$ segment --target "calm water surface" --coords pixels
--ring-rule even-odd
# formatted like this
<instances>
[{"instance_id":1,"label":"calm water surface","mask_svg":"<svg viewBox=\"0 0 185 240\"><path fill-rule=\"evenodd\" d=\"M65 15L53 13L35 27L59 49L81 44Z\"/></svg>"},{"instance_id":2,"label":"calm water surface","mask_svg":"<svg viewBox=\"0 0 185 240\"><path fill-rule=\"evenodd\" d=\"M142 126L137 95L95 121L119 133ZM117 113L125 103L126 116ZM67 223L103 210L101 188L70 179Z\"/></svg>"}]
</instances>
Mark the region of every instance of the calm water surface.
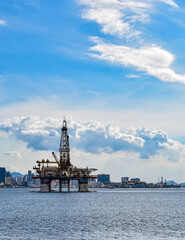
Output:
<instances>
[{"instance_id":1,"label":"calm water surface","mask_svg":"<svg viewBox=\"0 0 185 240\"><path fill-rule=\"evenodd\" d=\"M0 239L3 240L87 240L105 239L136 240L160 240L167 239L172 240L185 239L185 189L166 189L168 190L156 189L152 190L146 189L137 189L101 190L91 193L48 193L37 193L33 192L29 189L0 189Z\"/></svg>"}]
</instances>

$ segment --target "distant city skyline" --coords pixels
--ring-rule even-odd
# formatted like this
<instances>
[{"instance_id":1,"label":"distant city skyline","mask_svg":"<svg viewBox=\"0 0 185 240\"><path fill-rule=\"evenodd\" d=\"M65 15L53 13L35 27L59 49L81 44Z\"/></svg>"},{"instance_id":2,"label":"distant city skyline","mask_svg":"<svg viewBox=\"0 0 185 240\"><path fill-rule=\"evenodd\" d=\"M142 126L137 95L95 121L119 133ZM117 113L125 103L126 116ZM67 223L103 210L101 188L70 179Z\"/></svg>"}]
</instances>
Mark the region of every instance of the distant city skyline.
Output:
<instances>
[{"instance_id":1,"label":"distant city skyline","mask_svg":"<svg viewBox=\"0 0 185 240\"><path fill-rule=\"evenodd\" d=\"M95 178L89 179L88 184L90 188L112 188L116 187L121 188L162 188L185 187L185 182L178 183L172 179L170 180L162 176L157 180L159 181L151 182L147 182L143 179L141 179L137 177L132 178L128 177L121 177L121 179L120 180L115 182L111 180L111 175L107 173L100 173L102 174L97 174L97 178ZM31 171L32 170L27 170L27 173L23 174L20 172L13 172L7 171L7 169L3 167L0 167L0 187L2 188L23 187L40 188L40 179L34 177L38 174ZM59 180L53 179L51 182L52 187L59 188ZM79 184L77 180L72 180L69 185L73 187L71 188L78 188L78 184ZM67 185L64 184L67 189Z\"/></svg>"},{"instance_id":2,"label":"distant city skyline","mask_svg":"<svg viewBox=\"0 0 185 240\"><path fill-rule=\"evenodd\" d=\"M185 4L179 0L141 0L137 1L115 0L85 0L59 1L54 3L48 0L16 0L0 2L0 122L0 165L12 171L18 171L25 173L34 166L36 160L52 158L51 152L54 150L58 152L62 119L65 114L69 126L71 153L72 162L77 166L98 168L98 173L110 173L114 182L125 176L138 177L150 182L155 182L159 176L165 176L169 179L174 179L178 182L185 182L185 130L184 126L185 118L185 72L184 68L185 60L184 48L185 34Z\"/></svg>"}]
</instances>

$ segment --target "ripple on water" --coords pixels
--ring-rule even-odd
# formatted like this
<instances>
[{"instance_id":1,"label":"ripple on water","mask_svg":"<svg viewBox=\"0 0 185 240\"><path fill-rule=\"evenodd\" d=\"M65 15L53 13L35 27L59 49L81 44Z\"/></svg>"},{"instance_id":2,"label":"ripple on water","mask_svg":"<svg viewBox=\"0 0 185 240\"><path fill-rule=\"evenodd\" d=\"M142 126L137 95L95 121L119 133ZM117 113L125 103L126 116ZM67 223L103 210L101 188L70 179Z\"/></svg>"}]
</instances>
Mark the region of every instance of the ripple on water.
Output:
<instances>
[{"instance_id":1,"label":"ripple on water","mask_svg":"<svg viewBox=\"0 0 185 240\"><path fill-rule=\"evenodd\" d=\"M32 192L28 189L0 189L0 197L1 201L0 208L0 240L7 240L73 240L109 239L132 240L162 240L166 239L173 240L180 240L185 239L185 189L154 190L146 189L129 190L125 189L121 190L111 190L101 189L97 192L89 193L58 194L54 193L45 194Z\"/></svg>"}]
</instances>

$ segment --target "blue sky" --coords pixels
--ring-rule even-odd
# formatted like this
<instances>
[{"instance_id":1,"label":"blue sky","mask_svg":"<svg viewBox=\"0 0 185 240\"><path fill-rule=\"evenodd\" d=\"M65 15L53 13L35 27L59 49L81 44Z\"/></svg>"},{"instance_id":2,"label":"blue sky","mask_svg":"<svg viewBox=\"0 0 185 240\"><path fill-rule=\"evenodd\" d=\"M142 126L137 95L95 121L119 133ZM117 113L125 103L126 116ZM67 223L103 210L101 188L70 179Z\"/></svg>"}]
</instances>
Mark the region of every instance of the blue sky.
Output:
<instances>
[{"instance_id":1,"label":"blue sky","mask_svg":"<svg viewBox=\"0 0 185 240\"><path fill-rule=\"evenodd\" d=\"M185 71L184 67L185 61L184 52L185 30L185 2L174 0L142 0L138 1L112 0L64 0L60 1L38 0L8 0L0 2L0 107L1 111L0 120L2 124L10 118L12 122L15 117L35 115L44 118L61 118L65 115L71 116L76 121L97 121L105 125L112 121L115 128L119 127L121 132L130 127L137 129L145 127L164 131L171 141L177 141L180 147L184 148L185 140L184 117L185 97ZM24 171L32 166L34 162L33 158L39 155L49 154L40 149L28 148L30 138L25 138L17 135L13 129L11 133L6 132L3 124L1 136L1 143L7 142L11 145L3 144L0 156L0 165ZM141 169L133 172L134 163L126 163L127 169L125 173L142 175L147 179L153 179L164 173L158 170L162 167L154 158L160 159L164 157L157 146L162 142L152 143L146 150L150 149L152 158L148 169L155 165L158 172L147 174L145 170L147 164L140 155L129 158L139 158ZM113 151L98 156L102 162L95 162L101 171L110 171L109 166L115 165L112 175L116 178L121 176L117 169L126 166L122 163L114 164L114 154L118 154L113 146ZM163 165L168 165L165 174L170 177L180 176L178 181L183 180L183 175L179 174L180 169L185 168L183 153L172 167L172 161L164 160ZM91 154L90 159L97 158L97 152L88 151L89 147L85 144L86 148L79 143L75 146L81 146L82 155ZM126 144L119 154L126 154L127 150L136 154L136 150ZM44 151L50 150L49 145L53 146L52 139L48 139ZM81 161L77 152L75 156L82 164L89 164L87 160ZM34 157L26 161L24 156L30 156L31 150ZM16 159L16 152L21 153L22 158ZM112 139L112 134L111 139L104 148L110 147ZM32 141L38 142L38 134ZM120 162L126 156L119 155ZM93 133L93 142L98 135ZM176 151L173 143L170 150ZM116 144L117 134L112 145ZM16 141L16 147L12 143ZM138 149L138 154L142 153ZM138 136L144 139L140 134Z\"/></svg>"},{"instance_id":2,"label":"blue sky","mask_svg":"<svg viewBox=\"0 0 185 240\"><path fill-rule=\"evenodd\" d=\"M1 17L7 24L1 25L0 32L1 33L0 44L1 55L0 62L1 68L2 104L8 104L13 102L24 101L33 96L34 97L40 96L44 98L47 96L55 94L62 99L64 98L70 103L76 103L83 106L84 100L91 104L96 101L97 93L100 101L108 107L117 107L122 108L126 107L124 103L119 100L127 101L126 105L142 107L146 99L152 105L160 101L166 101L175 102L182 101L184 90L184 85L165 83L154 77L135 71L134 67L127 67L98 60L89 56L89 48L94 45L92 41L88 41L90 36L97 36L107 42L126 45L127 46L138 46L141 40L135 39L127 41L123 38L109 34L102 33L101 28L96 22L83 19L81 15L84 10L84 6L78 5L79 1L57 1L54 3L50 1L1 1ZM173 66L178 72L183 74L183 51L182 47L184 38L183 11L172 7L163 3L158 3L154 10L151 10L150 21L145 24L139 24L138 28L142 29L143 33L141 39L148 44L154 44L158 45L176 56ZM74 92L69 98L61 93L64 86L68 91ZM137 74L139 78L128 77ZM165 7L165 15L163 10Z\"/></svg>"}]
</instances>

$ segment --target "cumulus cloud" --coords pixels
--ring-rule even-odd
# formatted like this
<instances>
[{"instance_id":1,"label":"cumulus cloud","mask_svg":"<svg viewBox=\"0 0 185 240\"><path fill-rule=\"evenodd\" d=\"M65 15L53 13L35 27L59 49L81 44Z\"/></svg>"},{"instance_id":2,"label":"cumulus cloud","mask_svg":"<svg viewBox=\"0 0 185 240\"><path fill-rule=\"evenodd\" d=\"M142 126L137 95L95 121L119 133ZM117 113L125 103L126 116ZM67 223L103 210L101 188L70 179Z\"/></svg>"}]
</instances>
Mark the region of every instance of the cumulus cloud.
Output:
<instances>
[{"instance_id":1,"label":"cumulus cloud","mask_svg":"<svg viewBox=\"0 0 185 240\"><path fill-rule=\"evenodd\" d=\"M18 140L22 140L28 144L28 148L32 148L36 150L48 150L55 149L56 142L60 135L61 121L57 119L52 118L42 119L40 117L36 116L31 116L27 117L16 117L12 119L9 119L1 123L0 124L0 129L5 132L12 134L16 136Z\"/></svg>"},{"instance_id":2,"label":"cumulus cloud","mask_svg":"<svg viewBox=\"0 0 185 240\"><path fill-rule=\"evenodd\" d=\"M169 160L176 161L180 159L180 154L184 154L184 146L178 142L168 138L167 134L162 131L151 128L144 127L139 129L131 128L125 131L123 131L111 124L104 124L94 121L83 122L75 121L71 118L67 119L70 137L70 144L72 148L76 148L85 152L96 153L104 152L109 154L121 151L124 152L131 152L139 154L141 158L147 159L155 155L163 155L169 157ZM19 139L27 143L27 146L35 150L53 150L58 151L60 139L62 119L52 118L41 118L37 116L29 116L27 117L18 117L6 120L0 123L0 130L15 135Z\"/></svg>"},{"instance_id":3,"label":"cumulus cloud","mask_svg":"<svg viewBox=\"0 0 185 240\"><path fill-rule=\"evenodd\" d=\"M120 64L124 66L128 66L135 67L138 71L143 71L147 74L155 77L163 81L172 82L178 82L185 83L185 75L178 74L172 69L170 67L174 60L174 56L169 52L155 45L147 46L139 48L133 48L121 45L107 44L103 42L96 37L91 39L97 44L95 46L91 47L90 51L97 52L90 55L94 57L114 63Z\"/></svg>"},{"instance_id":4,"label":"cumulus cloud","mask_svg":"<svg viewBox=\"0 0 185 240\"><path fill-rule=\"evenodd\" d=\"M0 20L0 25L6 25L6 21L1 19Z\"/></svg>"},{"instance_id":5,"label":"cumulus cloud","mask_svg":"<svg viewBox=\"0 0 185 240\"><path fill-rule=\"evenodd\" d=\"M18 151L8 151L4 152L4 154L12 157L16 157L17 158L22 159L22 156L20 152Z\"/></svg>"}]
</instances>

